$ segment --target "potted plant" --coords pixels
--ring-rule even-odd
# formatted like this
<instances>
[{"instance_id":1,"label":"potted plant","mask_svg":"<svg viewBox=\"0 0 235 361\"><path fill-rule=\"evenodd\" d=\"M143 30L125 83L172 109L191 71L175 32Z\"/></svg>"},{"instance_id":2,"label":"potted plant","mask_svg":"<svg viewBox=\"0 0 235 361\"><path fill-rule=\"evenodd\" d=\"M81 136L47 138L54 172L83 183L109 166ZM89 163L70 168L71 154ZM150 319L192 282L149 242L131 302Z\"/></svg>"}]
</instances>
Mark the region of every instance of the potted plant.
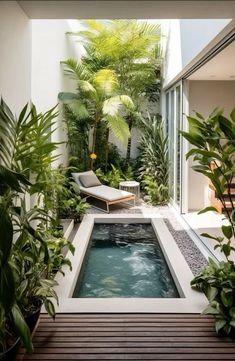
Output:
<instances>
[{"instance_id":1,"label":"potted plant","mask_svg":"<svg viewBox=\"0 0 235 361\"><path fill-rule=\"evenodd\" d=\"M14 275L14 267L11 261L13 242L13 225L10 210L12 206L13 200L16 194L23 191L25 185L29 184L27 180L20 174L13 172L0 164L0 227L1 231L0 250L0 358L4 360L13 360L18 349L20 340L22 340L25 347L28 352L32 352L33 348L29 329L25 321L21 311L17 303L16 286Z\"/></svg>"},{"instance_id":2,"label":"potted plant","mask_svg":"<svg viewBox=\"0 0 235 361\"><path fill-rule=\"evenodd\" d=\"M13 246L12 261L14 264L14 272L17 288L17 302L32 332L39 317L40 311L43 304L49 315L54 318L55 316L55 309L52 301L53 297L58 303L58 299L53 287L58 284L54 279L56 272L60 270L63 264L69 264L71 266L62 251L66 247L72 252L74 252L74 246L63 238L58 238L51 235L49 231L45 230L45 224L47 224L47 218L44 210L36 207L26 212L24 200L21 200L21 207L13 207L14 213L16 239ZM40 222L35 229L31 226L32 221Z\"/></svg>"},{"instance_id":3,"label":"potted plant","mask_svg":"<svg viewBox=\"0 0 235 361\"><path fill-rule=\"evenodd\" d=\"M31 331L40 311L43 302L47 311L54 318L55 310L52 298L58 302L57 296L53 288L56 284L52 270L59 269L64 260L61 250L64 246L60 243L53 248L51 244L47 243L48 237L48 230L51 224L55 201L54 193L50 196L50 191L53 187L52 177L47 177L52 170L51 164L56 158L50 153L57 148L57 144L50 141L51 129L57 114L54 108L43 114L38 114L34 105L28 110L28 104L24 107L18 118L15 118L5 102L1 98L0 107L0 136L5 135L1 138L0 157L3 165L0 165L0 227L1 231L0 240L0 355L5 358L8 352L12 347L15 337L19 337L23 341L26 351L33 352L30 331L25 320L29 323ZM32 209L26 211L25 202L25 192L31 195L37 194L37 201ZM61 178L57 181L57 187L61 186ZM39 208L40 203L45 205L44 209ZM13 360L12 354L6 359ZM29 183L28 179L34 181Z\"/></svg>"}]
</instances>

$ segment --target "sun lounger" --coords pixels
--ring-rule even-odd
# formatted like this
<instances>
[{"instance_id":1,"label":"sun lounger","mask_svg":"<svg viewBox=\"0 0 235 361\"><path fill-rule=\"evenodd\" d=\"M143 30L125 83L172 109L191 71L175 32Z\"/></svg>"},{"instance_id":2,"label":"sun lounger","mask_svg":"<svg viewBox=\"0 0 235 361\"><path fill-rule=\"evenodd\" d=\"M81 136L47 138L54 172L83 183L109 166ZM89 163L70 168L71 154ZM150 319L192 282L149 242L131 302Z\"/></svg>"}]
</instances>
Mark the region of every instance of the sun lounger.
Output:
<instances>
[{"instance_id":1,"label":"sun lounger","mask_svg":"<svg viewBox=\"0 0 235 361\"><path fill-rule=\"evenodd\" d=\"M81 181L83 176L89 177L90 175L94 178L94 172L90 171L86 171L88 172L76 173L72 173L72 175L75 181L79 186L81 193L85 194L87 198L91 197L99 200L105 202L106 206L106 210L96 206L93 207L99 209L105 212L109 213L109 205L125 202L133 201L133 205L135 205L135 195L129 192L121 190L101 184L99 181L97 183L99 182L99 184L94 186L84 187L84 185Z\"/></svg>"},{"instance_id":2,"label":"sun lounger","mask_svg":"<svg viewBox=\"0 0 235 361\"><path fill-rule=\"evenodd\" d=\"M93 185L89 187L84 187L84 182L82 185L82 177L90 177L88 176L96 177L94 171L86 171L88 172L76 173L71 173L75 181L79 186L81 192L87 196L86 198L92 197L104 202L106 205L106 209L95 206L92 207L97 208L105 212L109 213L109 206L112 204L133 201L133 205L135 205L135 194L118 189L107 186L102 184L98 181L99 185Z\"/></svg>"}]
</instances>

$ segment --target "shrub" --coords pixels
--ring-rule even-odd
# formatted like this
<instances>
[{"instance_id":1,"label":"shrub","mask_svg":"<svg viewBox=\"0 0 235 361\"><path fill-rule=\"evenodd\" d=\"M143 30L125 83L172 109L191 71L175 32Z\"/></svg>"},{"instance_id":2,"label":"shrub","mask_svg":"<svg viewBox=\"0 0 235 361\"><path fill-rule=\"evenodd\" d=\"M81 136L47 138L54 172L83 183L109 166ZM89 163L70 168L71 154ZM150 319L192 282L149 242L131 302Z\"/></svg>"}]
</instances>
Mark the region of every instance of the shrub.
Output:
<instances>
[{"instance_id":1,"label":"shrub","mask_svg":"<svg viewBox=\"0 0 235 361\"><path fill-rule=\"evenodd\" d=\"M106 173L103 172L100 168L96 170L96 174L99 179L101 182L102 183L110 186L116 188L118 188L121 181L129 180L133 179L133 172L131 167L129 165L126 171L124 173L121 169L117 168L112 164L111 163L111 167L112 169Z\"/></svg>"},{"instance_id":2,"label":"shrub","mask_svg":"<svg viewBox=\"0 0 235 361\"><path fill-rule=\"evenodd\" d=\"M168 199L168 186L164 186L163 184L158 185L156 181L150 176L147 175L143 177L142 182L144 189L144 190L146 193L150 198L150 203L154 205L165 204L167 199Z\"/></svg>"},{"instance_id":3,"label":"shrub","mask_svg":"<svg viewBox=\"0 0 235 361\"><path fill-rule=\"evenodd\" d=\"M139 171L141 180L145 190L150 197L153 204L160 204L165 203L169 200L168 178L169 172L168 149L168 140L164 133L162 122L155 117L148 116L147 120L142 118L142 123L143 133L140 144L140 154L139 158L140 166Z\"/></svg>"}]
</instances>

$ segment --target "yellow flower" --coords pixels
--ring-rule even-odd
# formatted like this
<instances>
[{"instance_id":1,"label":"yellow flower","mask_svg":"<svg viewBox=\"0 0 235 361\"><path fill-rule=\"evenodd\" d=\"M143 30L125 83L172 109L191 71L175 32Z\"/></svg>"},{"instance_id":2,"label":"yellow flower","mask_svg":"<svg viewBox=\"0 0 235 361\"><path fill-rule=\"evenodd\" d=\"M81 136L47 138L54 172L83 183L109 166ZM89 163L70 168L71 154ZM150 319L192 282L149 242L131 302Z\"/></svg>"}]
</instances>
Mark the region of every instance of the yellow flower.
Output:
<instances>
[{"instance_id":1,"label":"yellow flower","mask_svg":"<svg viewBox=\"0 0 235 361\"><path fill-rule=\"evenodd\" d=\"M91 153L90 156L91 159L94 160L98 157L97 156L95 153Z\"/></svg>"}]
</instances>

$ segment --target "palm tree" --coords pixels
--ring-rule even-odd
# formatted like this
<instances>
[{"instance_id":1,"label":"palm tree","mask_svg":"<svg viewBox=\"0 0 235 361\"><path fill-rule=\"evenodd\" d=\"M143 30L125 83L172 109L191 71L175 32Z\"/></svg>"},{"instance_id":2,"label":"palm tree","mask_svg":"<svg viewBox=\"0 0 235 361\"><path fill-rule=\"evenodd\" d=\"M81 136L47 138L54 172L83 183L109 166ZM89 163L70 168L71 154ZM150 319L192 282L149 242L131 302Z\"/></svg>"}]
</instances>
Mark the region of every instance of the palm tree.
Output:
<instances>
[{"instance_id":1,"label":"palm tree","mask_svg":"<svg viewBox=\"0 0 235 361\"><path fill-rule=\"evenodd\" d=\"M59 99L80 119L86 119L92 123L93 130L92 141L90 152L94 154L96 149L97 127L102 120L107 126L107 134L111 128L113 133L122 143L127 143L129 136L129 129L123 117L128 109L128 111L134 108L133 102L129 96L120 94L118 80L114 70L104 68L96 71L83 62L79 63L73 59L69 59L63 62L65 74L77 82L77 93L65 92L59 94ZM93 160L91 159L90 164L93 169Z\"/></svg>"},{"instance_id":2,"label":"palm tree","mask_svg":"<svg viewBox=\"0 0 235 361\"><path fill-rule=\"evenodd\" d=\"M127 94L132 100L134 105L126 115L126 119L130 134L127 145L126 162L129 163L131 150L131 131L142 108L143 98L148 98L152 101L158 100L161 86L160 75L161 56L160 41L161 37L159 25L142 22L135 20L115 20L107 21L87 20L82 23L86 26L86 30L70 34L75 35L82 39L87 53L84 59L90 69L96 67L105 67L114 71L117 75L121 93Z\"/></svg>"}]
</instances>

